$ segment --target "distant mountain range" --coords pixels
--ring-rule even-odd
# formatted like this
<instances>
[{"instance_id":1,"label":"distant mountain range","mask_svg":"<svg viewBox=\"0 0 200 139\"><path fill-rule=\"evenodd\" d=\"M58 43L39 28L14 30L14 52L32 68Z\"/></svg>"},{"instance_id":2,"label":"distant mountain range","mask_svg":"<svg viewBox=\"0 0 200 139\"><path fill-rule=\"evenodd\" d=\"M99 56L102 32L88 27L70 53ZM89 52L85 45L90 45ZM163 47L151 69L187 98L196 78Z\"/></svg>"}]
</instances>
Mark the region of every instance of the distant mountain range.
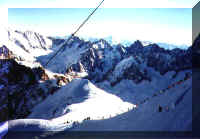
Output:
<instances>
[{"instance_id":1,"label":"distant mountain range","mask_svg":"<svg viewBox=\"0 0 200 139\"><path fill-rule=\"evenodd\" d=\"M193 46L181 49L174 45L162 44L136 40L137 41L125 41L121 44L115 43L112 37L101 39L92 38L82 39L76 36L72 37L68 44L66 41L67 37L47 37L35 32L30 31L24 32L12 30L7 30L8 41L0 45L0 90L1 94L0 103L0 121L15 119L22 119L11 121L10 126L11 129L25 129L29 130L33 129L46 131L53 130L101 130L118 130L123 131L130 130L146 130L187 131L192 129L192 97L192 58L193 50L196 51L195 56L199 59L199 39L196 40ZM62 46L64 46L60 53L45 67L44 66L49 59ZM9 97L10 103L7 103ZM8 110L9 114L5 115Z\"/></svg>"},{"instance_id":2,"label":"distant mountain range","mask_svg":"<svg viewBox=\"0 0 200 139\"><path fill-rule=\"evenodd\" d=\"M111 36L107 36L109 37L100 38L90 37L80 37L80 39L82 39L86 41L94 42L100 39L102 39L106 40L109 44L114 45L121 44L126 47L130 46L132 44L136 41L137 41L136 39L128 40L122 40L116 39ZM158 42L154 42L150 41L140 40L143 45L144 46L156 43L156 44L165 49L171 50L177 48L183 49L187 49L189 46L184 44L180 45L173 44L169 43ZM62 39L67 38L68 38L68 36L62 37L58 36L54 38Z\"/></svg>"}]
</instances>

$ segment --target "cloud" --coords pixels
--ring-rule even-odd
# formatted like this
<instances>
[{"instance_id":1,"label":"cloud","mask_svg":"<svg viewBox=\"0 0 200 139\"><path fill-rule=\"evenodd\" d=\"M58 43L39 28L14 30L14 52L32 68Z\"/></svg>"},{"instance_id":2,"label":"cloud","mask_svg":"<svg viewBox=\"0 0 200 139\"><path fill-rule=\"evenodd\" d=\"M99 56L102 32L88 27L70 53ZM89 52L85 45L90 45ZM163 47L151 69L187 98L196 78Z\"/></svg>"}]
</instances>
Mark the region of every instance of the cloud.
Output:
<instances>
[{"instance_id":1,"label":"cloud","mask_svg":"<svg viewBox=\"0 0 200 139\"><path fill-rule=\"evenodd\" d=\"M192 28L183 30L182 28L170 28L166 26L160 25L160 26L153 24L141 24L133 22L123 21L119 22L111 21L108 22L104 21L100 22L90 21L90 23L88 23L76 34L77 36L90 37L94 37L101 38L111 36L116 40L120 41L121 40L137 40L135 39L157 42L162 42L175 44L180 45L184 44L191 45L192 43ZM43 26L21 26L9 25L14 29L18 29L23 31L28 30L30 30L35 31L47 36L64 36L69 35L74 32L77 28L79 24L75 25L68 25L64 27L62 26L53 27L46 25L45 27Z\"/></svg>"},{"instance_id":2,"label":"cloud","mask_svg":"<svg viewBox=\"0 0 200 139\"><path fill-rule=\"evenodd\" d=\"M131 40L135 39L152 41L157 42L162 42L176 44L182 45L183 44L191 45L192 43L192 26L190 30L185 29L185 30L177 28L169 28L166 26L150 24L140 24L132 22L127 22L123 21L119 22L113 22L115 21L111 22L106 22L90 23L87 27L87 24L78 34L78 35L83 36L104 37L111 36L118 40Z\"/></svg>"}]
</instances>

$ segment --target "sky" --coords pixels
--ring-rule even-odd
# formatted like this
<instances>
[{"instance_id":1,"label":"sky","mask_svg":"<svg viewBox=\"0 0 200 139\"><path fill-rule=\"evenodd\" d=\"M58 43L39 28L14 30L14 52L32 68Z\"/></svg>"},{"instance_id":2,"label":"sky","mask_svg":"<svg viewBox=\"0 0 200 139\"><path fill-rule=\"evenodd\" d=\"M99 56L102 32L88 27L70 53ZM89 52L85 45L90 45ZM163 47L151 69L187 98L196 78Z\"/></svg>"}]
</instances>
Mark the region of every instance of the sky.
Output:
<instances>
[{"instance_id":1,"label":"sky","mask_svg":"<svg viewBox=\"0 0 200 139\"><path fill-rule=\"evenodd\" d=\"M62 8L87 8L96 7L96 5L102 0L2 0L0 1L0 5L2 5L11 8L37 8ZM101 6L104 8L191 8L198 3L199 0L105 0L103 5Z\"/></svg>"},{"instance_id":2,"label":"sky","mask_svg":"<svg viewBox=\"0 0 200 139\"><path fill-rule=\"evenodd\" d=\"M111 36L116 40L137 40L135 39L157 42L163 42L175 44L183 44L192 45L192 7L198 2L195 0L190 1L186 0L163 0L162 2L157 0L146 1L142 0L138 1L130 0L117 1L111 0L105 0L101 7L96 12L83 28L76 35L86 37L96 37L101 38ZM0 2L0 4L7 8L8 24L11 28L22 30L33 30L49 36L65 36L74 32L84 19L90 14L94 7L96 7L100 0L90 0L80 1L74 0L67 3L62 0L45 0L41 1L37 0L33 1L32 0L28 1L23 0L19 1L14 1L8 0L5 2Z\"/></svg>"}]
</instances>

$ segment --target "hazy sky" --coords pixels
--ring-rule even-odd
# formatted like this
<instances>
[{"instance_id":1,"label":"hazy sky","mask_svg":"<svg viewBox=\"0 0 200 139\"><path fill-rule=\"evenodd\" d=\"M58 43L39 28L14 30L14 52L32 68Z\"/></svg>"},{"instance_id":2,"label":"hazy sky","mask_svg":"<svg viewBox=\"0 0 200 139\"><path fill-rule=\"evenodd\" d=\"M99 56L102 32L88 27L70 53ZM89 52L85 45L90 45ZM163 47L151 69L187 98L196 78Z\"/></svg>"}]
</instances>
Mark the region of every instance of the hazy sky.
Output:
<instances>
[{"instance_id":1,"label":"hazy sky","mask_svg":"<svg viewBox=\"0 0 200 139\"><path fill-rule=\"evenodd\" d=\"M177 44L186 44L191 45L192 41L192 8L197 2L197 0L187 1L189 0L153 0L149 1L143 0L138 1L134 0L106 0L101 7L80 31L77 35L81 36L102 37L112 36L117 40L124 40L122 39L131 40L136 39L160 42L165 42ZM68 35L76 30L76 29L81 23L101 0L74 0L70 1L64 0L28 0L21 0L15 1L7 0L3 2L0 0L0 5L3 5L8 8L8 20L9 26L17 29L32 30L46 34L44 35L63 36ZM68 7L66 8L56 8L58 7ZM53 8L46 8L48 7L55 7ZM85 8L87 7L94 7L92 8Z\"/></svg>"},{"instance_id":2,"label":"hazy sky","mask_svg":"<svg viewBox=\"0 0 200 139\"><path fill-rule=\"evenodd\" d=\"M123 39L131 40L135 39L173 43L180 44L191 44L192 38L192 9L190 8L149 8L100 8L94 15L84 27L80 31L77 35L84 36L98 37L102 37L113 36L116 40ZM29 29L40 32L47 35L55 35L59 36L68 35L74 31L88 15L92 10L91 8L8 8L8 21L10 26L17 28Z\"/></svg>"}]
</instances>

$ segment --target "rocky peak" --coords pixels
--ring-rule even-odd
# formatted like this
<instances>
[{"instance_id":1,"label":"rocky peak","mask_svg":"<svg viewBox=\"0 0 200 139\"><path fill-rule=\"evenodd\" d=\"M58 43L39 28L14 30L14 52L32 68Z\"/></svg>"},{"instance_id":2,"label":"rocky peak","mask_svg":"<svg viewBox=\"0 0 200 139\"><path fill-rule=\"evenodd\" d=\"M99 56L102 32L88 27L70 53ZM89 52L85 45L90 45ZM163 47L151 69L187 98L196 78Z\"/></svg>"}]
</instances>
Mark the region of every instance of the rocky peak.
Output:
<instances>
[{"instance_id":1,"label":"rocky peak","mask_svg":"<svg viewBox=\"0 0 200 139\"><path fill-rule=\"evenodd\" d=\"M115 46L118 51L119 51L122 56L126 54L127 53L125 47L123 45L119 44Z\"/></svg>"},{"instance_id":2,"label":"rocky peak","mask_svg":"<svg viewBox=\"0 0 200 139\"><path fill-rule=\"evenodd\" d=\"M154 43L152 44L150 44L144 47L144 50L148 51L152 53L161 53L167 51L163 48L159 47L160 46Z\"/></svg>"},{"instance_id":3,"label":"rocky peak","mask_svg":"<svg viewBox=\"0 0 200 139\"><path fill-rule=\"evenodd\" d=\"M138 39L137 41L136 41L128 47L126 49L130 57L130 55L137 55L139 52L140 54L143 49L144 48L142 44Z\"/></svg>"},{"instance_id":4,"label":"rocky peak","mask_svg":"<svg viewBox=\"0 0 200 139\"><path fill-rule=\"evenodd\" d=\"M111 83L112 86L120 82L121 80L126 79L131 80L135 83L138 83L142 81L143 80L149 80L150 82L150 77L148 77L146 69L141 66L142 63L138 62L140 60L135 60L138 58L131 56L129 57L124 59L116 65L114 70L110 77L109 76Z\"/></svg>"},{"instance_id":5,"label":"rocky peak","mask_svg":"<svg viewBox=\"0 0 200 139\"><path fill-rule=\"evenodd\" d=\"M111 45L105 40L103 39L101 39L95 42L93 42L93 46L94 44L98 46L99 49L103 49L108 48L112 49Z\"/></svg>"},{"instance_id":6,"label":"rocky peak","mask_svg":"<svg viewBox=\"0 0 200 139\"><path fill-rule=\"evenodd\" d=\"M137 40L134 42L135 43L130 46L135 47L138 49L143 48L143 46L141 42L142 41Z\"/></svg>"},{"instance_id":7,"label":"rocky peak","mask_svg":"<svg viewBox=\"0 0 200 139\"><path fill-rule=\"evenodd\" d=\"M3 44L0 48L0 59L9 59L14 57L12 52L4 45Z\"/></svg>"}]
</instances>

